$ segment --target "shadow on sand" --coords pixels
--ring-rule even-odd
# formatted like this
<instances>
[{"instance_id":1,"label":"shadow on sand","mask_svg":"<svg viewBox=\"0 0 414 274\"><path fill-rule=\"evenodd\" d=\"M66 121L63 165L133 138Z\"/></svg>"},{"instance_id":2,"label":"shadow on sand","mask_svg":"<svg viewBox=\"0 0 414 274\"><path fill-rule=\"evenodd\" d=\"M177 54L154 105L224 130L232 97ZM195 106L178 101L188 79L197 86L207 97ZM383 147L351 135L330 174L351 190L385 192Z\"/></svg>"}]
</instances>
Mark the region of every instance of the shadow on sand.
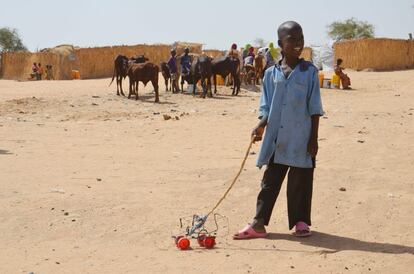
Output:
<instances>
[{"instance_id":1,"label":"shadow on sand","mask_svg":"<svg viewBox=\"0 0 414 274\"><path fill-rule=\"evenodd\" d=\"M241 245L242 242L247 240L230 240L226 245L229 246L222 249L253 251L284 252L295 252L315 254L323 255L324 254L331 254L343 251L361 251L377 253L394 254L414 254L414 247L395 244L371 242L345 237L314 231L313 231L311 237L303 238L295 237L290 234L274 233L270 233L266 239L267 240L274 243L272 248L267 247L261 248L247 248ZM283 240L297 242L309 246L319 248L321 249L316 250L282 249L277 247L277 240Z\"/></svg>"},{"instance_id":2,"label":"shadow on sand","mask_svg":"<svg viewBox=\"0 0 414 274\"><path fill-rule=\"evenodd\" d=\"M0 149L0 155L10 155L14 153L11 153L7 150Z\"/></svg>"},{"instance_id":3,"label":"shadow on sand","mask_svg":"<svg viewBox=\"0 0 414 274\"><path fill-rule=\"evenodd\" d=\"M321 232L313 231L311 237L301 238L295 237L289 234L275 233L269 233L268 240L283 240L299 242L304 245L322 248L332 250L328 253L333 253L347 250L372 252L377 253L400 254L406 253L410 254L414 254L414 247L394 244L363 241L356 239L334 235L329 234Z\"/></svg>"}]
</instances>

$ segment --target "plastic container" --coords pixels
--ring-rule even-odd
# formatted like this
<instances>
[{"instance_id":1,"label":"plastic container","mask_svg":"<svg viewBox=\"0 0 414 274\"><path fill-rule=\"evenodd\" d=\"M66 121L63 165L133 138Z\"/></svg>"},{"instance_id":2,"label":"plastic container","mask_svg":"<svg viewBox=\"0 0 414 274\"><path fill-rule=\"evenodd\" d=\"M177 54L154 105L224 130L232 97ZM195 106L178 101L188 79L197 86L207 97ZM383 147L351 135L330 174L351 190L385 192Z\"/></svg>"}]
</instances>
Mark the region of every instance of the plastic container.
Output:
<instances>
[{"instance_id":1,"label":"plastic container","mask_svg":"<svg viewBox=\"0 0 414 274\"><path fill-rule=\"evenodd\" d=\"M327 78L323 80L323 83L322 88L331 88L331 79L330 79Z\"/></svg>"},{"instance_id":2,"label":"plastic container","mask_svg":"<svg viewBox=\"0 0 414 274\"><path fill-rule=\"evenodd\" d=\"M77 70L72 70L72 79L80 79L80 72Z\"/></svg>"},{"instance_id":3,"label":"plastic container","mask_svg":"<svg viewBox=\"0 0 414 274\"><path fill-rule=\"evenodd\" d=\"M189 93L192 93L193 91L193 86L195 85L191 84L188 84L187 87L186 91ZM197 86L196 85L195 92L197 93L199 91L199 87Z\"/></svg>"},{"instance_id":4,"label":"plastic container","mask_svg":"<svg viewBox=\"0 0 414 274\"><path fill-rule=\"evenodd\" d=\"M223 86L225 81L224 82L224 78L219 75L216 75L216 81L217 85L222 86Z\"/></svg>"},{"instance_id":5,"label":"plastic container","mask_svg":"<svg viewBox=\"0 0 414 274\"><path fill-rule=\"evenodd\" d=\"M339 89L340 87L340 77L338 75L334 74L332 77L332 87L335 88Z\"/></svg>"}]
</instances>

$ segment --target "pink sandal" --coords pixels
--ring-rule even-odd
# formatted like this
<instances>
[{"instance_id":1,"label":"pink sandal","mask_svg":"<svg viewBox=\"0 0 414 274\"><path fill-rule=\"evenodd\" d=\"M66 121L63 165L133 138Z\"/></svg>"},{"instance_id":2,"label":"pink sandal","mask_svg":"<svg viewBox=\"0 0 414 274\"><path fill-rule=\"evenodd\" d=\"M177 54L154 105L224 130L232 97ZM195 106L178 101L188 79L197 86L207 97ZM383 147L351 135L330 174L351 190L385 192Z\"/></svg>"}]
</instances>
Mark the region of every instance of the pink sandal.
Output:
<instances>
[{"instance_id":1,"label":"pink sandal","mask_svg":"<svg viewBox=\"0 0 414 274\"><path fill-rule=\"evenodd\" d=\"M237 233L238 234L233 235L233 239L236 240L249 239L262 238L266 238L268 235L268 233L264 232L257 232L253 229L251 224L248 224L248 225Z\"/></svg>"},{"instance_id":2,"label":"pink sandal","mask_svg":"<svg viewBox=\"0 0 414 274\"><path fill-rule=\"evenodd\" d=\"M308 225L305 223L301 221L297 223L296 222L295 231L293 234L294 236L299 237L308 237L312 235L311 231Z\"/></svg>"}]
</instances>

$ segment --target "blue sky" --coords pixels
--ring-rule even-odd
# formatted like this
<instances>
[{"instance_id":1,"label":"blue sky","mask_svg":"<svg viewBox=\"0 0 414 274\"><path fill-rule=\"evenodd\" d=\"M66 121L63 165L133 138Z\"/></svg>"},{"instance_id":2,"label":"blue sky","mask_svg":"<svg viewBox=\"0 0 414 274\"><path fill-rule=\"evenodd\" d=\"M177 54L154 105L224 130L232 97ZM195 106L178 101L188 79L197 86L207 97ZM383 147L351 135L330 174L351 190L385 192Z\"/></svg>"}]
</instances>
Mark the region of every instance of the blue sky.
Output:
<instances>
[{"instance_id":1,"label":"blue sky","mask_svg":"<svg viewBox=\"0 0 414 274\"><path fill-rule=\"evenodd\" d=\"M239 46L261 37L267 41L275 41L277 25L287 20L299 21L304 30L306 44L321 44L327 42L326 26L333 21L346 19L352 17L372 23L376 30L376 36L407 39L410 32L414 34L414 0L374 1L355 0L329 1L322 0L304 1L280 1L276 0L238 1L210 0L201 1L195 0L148 0L144 1L122 0L113 1L107 0L73 0L69 1L49 0L18 0L10 1L0 0L0 27L8 27L17 28L25 44L31 51L60 44L72 44L84 47L129 44L171 43L175 41L201 42L208 48L226 49L235 41Z\"/></svg>"}]
</instances>

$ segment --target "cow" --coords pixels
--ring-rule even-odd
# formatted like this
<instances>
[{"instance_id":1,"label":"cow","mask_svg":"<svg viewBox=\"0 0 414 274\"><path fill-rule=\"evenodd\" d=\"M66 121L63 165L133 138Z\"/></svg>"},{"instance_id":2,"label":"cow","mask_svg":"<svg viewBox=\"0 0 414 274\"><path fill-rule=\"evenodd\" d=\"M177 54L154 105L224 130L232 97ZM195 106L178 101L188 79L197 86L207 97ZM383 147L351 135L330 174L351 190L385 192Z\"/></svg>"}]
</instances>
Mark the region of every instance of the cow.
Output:
<instances>
[{"instance_id":1,"label":"cow","mask_svg":"<svg viewBox=\"0 0 414 274\"><path fill-rule=\"evenodd\" d=\"M220 75L225 79L230 73L233 78L233 90L232 95L237 95L240 90L240 60L237 58L228 56L216 58L212 60L212 70L214 85L214 93L217 93L217 84L216 75Z\"/></svg>"},{"instance_id":2,"label":"cow","mask_svg":"<svg viewBox=\"0 0 414 274\"><path fill-rule=\"evenodd\" d=\"M150 60L144 56L146 55L138 55L135 57L131 57L130 60L132 63L144 63Z\"/></svg>"},{"instance_id":3,"label":"cow","mask_svg":"<svg viewBox=\"0 0 414 274\"><path fill-rule=\"evenodd\" d=\"M122 80L123 78L124 80L127 75L127 71L130 65L136 63L144 63L150 59L147 58L143 55L139 55L135 57L130 58L130 59L123 55L117 55L117 56L114 61L114 70L112 79L109 85L109 87L112 83L115 77L116 77L117 87L117 95L121 95L125 96L125 95L122 89Z\"/></svg>"},{"instance_id":4,"label":"cow","mask_svg":"<svg viewBox=\"0 0 414 274\"><path fill-rule=\"evenodd\" d=\"M245 64L243 68L243 75L244 83L247 85L254 84L255 82L255 69L253 65L251 65Z\"/></svg>"},{"instance_id":5,"label":"cow","mask_svg":"<svg viewBox=\"0 0 414 274\"><path fill-rule=\"evenodd\" d=\"M207 93L207 95L212 98L211 85L212 67L211 62L212 58L203 55L193 60L191 67L190 74L186 75L187 76L182 76L184 80L188 83L193 85L193 95L195 95L195 91L198 81L201 81L201 86L202 84L203 91L200 97L205 98Z\"/></svg>"},{"instance_id":6,"label":"cow","mask_svg":"<svg viewBox=\"0 0 414 274\"><path fill-rule=\"evenodd\" d=\"M254 73L255 71L254 78L254 84L260 84L260 79L263 79L264 75L265 65L266 67L266 62L264 56L260 54L259 54L255 57L254 62Z\"/></svg>"},{"instance_id":7,"label":"cow","mask_svg":"<svg viewBox=\"0 0 414 274\"><path fill-rule=\"evenodd\" d=\"M155 94L155 102L159 102L159 94L158 81L159 67L151 62L144 63L140 63L136 64L136 63L130 65L127 71L127 75L129 78L129 92L128 99L130 99L133 93L135 95L135 99L138 100L139 96L138 95L138 85L139 81L143 82L144 86L151 81L154 88Z\"/></svg>"},{"instance_id":8,"label":"cow","mask_svg":"<svg viewBox=\"0 0 414 274\"><path fill-rule=\"evenodd\" d=\"M122 89L122 79L126 77L126 73L129 65L129 60L126 56L122 55L119 55L115 58L114 63L114 70L112 79L109 85L109 87L112 83L115 77L116 77L117 89L117 95L119 96L120 94L124 96L126 96L125 95Z\"/></svg>"},{"instance_id":9,"label":"cow","mask_svg":"<svg viewBox=\"0 0 414 274\"><path fill-rule=\"evenodd\" d=\"M161 62L160 64L161 72L165 82L166 90L167 91L171 90L172 79L171 78L171 74L169 70L168 66L166 62ZM168 83L170 80L170 90L168 87Z\"/></svg>"}]
</instances>

